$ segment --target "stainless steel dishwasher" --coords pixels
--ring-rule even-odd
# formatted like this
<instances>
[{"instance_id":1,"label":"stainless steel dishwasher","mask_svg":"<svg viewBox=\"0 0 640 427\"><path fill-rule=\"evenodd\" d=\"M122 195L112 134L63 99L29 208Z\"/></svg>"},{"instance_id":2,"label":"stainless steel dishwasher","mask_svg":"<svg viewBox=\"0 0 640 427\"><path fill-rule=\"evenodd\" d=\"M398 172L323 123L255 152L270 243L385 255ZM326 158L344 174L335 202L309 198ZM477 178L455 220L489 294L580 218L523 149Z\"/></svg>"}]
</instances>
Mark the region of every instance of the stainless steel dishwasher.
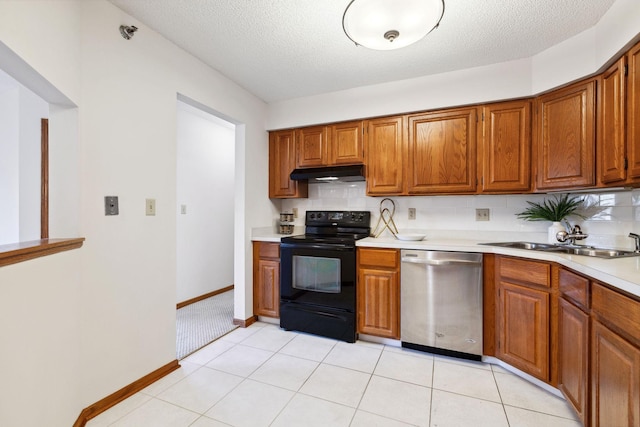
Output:
<instances>
[{"instance_id":1,"label":"stainless steel dishwasher","mask_svg":"<svg viewBox=\"0 0 640 427\"><path fill-rule=\"evenodd\" d=\"M480 361L483 347L482 342L483 311L482 296L482 254L438 251L414 250L401 250L401 339L403 347Z\"/></svg>"}]
</instances>

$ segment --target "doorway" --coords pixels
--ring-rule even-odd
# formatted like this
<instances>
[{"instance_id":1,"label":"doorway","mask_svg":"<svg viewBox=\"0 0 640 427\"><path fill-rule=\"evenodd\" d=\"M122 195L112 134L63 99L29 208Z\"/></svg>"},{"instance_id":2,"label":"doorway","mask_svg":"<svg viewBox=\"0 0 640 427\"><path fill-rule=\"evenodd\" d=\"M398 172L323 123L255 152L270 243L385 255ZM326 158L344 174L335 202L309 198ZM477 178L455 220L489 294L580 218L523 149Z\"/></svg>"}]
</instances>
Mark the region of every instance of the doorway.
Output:
<instances>
[{"instance_id":1,"label":"doorway","mask_svg":"<svg viewBox=\"0 0 640 427\"><path fill-rule=\"evenodd\" d=\"M177 267L176 304L182 311L176 322L188 322L177 325L177 354L182 357L217 338L220 330L223 334L235 327L233 323L234 231L235 165L235 125L179 99L177 105L177 182L176 186L177 214L177 238L176 257ZM220 313L229 313L223 317ZM223 321L224 325L216 324Z\"/></svg>"}]
</instances>

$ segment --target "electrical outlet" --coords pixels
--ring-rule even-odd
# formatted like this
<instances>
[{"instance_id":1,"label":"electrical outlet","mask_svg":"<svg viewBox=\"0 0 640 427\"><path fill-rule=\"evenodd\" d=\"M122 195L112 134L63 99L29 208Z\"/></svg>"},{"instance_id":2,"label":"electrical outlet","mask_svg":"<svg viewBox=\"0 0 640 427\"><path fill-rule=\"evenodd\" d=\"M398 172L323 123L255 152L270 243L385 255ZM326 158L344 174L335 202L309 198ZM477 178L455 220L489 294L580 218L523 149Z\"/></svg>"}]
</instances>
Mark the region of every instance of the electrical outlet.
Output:
<instances>
[{"instance_id":1,"label":"electrical outlet","mask_svg":"<svg viewBox=\"0 0 640 427\"><path fill-rule=\"evenodd\" d=\"M117 196L105 196L105 214L106 216L119 215L118 198Z\"/></svg>"},{"instance_id":2,"label":"electrical outlet","mask_svg":"<svg viewBox=\"0 0 640 427\"><path fill-rule=\"evenodd\" d=\"M146 215L149 216L155 216L156 214L156 200L154 199L146 199Z\"/></svg>"},{"instance_id":3,"label":"electrical outlet","mask_svg":"<svg viewBox=\"0 0 640 427\"><path fill-rule=\"evenodd\" d=\"M298 218L298 208L292 208L293 217L296 218Z\"/></svg>"},{"instance_id":4,"label":"electrical outlet","mask_svg":"<svg viewBox=\"0 0 640 427\"><path fill-rule=\"evenodd\" d=\"M414 208L408 208L408 219L411 220L415 220L416 218L416 209Z\"/></svg>"},{"instance_id":5,"label":"electrical outlet","mask_svg":"<svg viewBox=\"0 0 640 427\"><path fill-rule=\"evenodd\" d=\"M486 208L481 208L483 209L476 209L476 221L489 221L490 219L490 209Z\"/></svg>"}]
</instances>

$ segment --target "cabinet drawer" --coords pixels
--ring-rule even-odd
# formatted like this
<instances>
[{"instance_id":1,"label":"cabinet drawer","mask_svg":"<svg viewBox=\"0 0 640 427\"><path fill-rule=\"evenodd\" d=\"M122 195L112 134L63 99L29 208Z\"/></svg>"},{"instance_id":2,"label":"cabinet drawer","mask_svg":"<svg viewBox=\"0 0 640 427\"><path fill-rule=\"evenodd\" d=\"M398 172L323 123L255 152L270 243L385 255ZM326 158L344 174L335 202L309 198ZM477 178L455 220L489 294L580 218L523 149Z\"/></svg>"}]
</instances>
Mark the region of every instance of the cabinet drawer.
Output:
<instances>
[{"instance_id":1,"label":"cabinet drawer","mask_svg":"<svg viewBox=\"0 0 640 427\"><path fill-rule=\"evenodd\" d=\"M619 333L637 345L640 345L640 302L625 296L617 292L596 283L592 285L592 295L591 300L593 313L597 314L602 323L609 325Z\"/></svg>"},{"instance_id":2,"label":"cabinet drawer","mask_svg":"<svg viewBox=\"0 0 640 427\"><path fill-rule=\"evenodd\" d=\"M280 259L280 245L277 243L259 243L259 258L271 258Z\"/></svg>"},{"instance_id":3,"label":"cabinet drawer","mask_svg":"<svg viewBox=\"0 0 640 427\"><path fill-rule=\"evenodd\" d=\"M394 269L398 268L399 264L399 250L393 249L359 249L358 256L360 265L364 265Z\"/></svg>"},{"instance_id":4,"label":"cabinet drawer","mask_svg":"<svg viewBox=\"0 0 640 427\"><path fill-rule=\"evenodd\" d=\"M563 295L570 300L583 309L588 311L590 306L589 283L590 283L588 279L579 275L564 269L560 269L559 276L559 288Z\"/></svg>"},{"instance_id":5,"label":"cabinet drawer","mask_svg":"<svg viewBox=\"0 0 640 427\"><path fill-rule=\"evenodd\" d=\"M499 274L501 278L518 283L530 284L547 287L550 287L550 264L526 260L514 258L499 257Z\"/></svg>"}]
</instances>

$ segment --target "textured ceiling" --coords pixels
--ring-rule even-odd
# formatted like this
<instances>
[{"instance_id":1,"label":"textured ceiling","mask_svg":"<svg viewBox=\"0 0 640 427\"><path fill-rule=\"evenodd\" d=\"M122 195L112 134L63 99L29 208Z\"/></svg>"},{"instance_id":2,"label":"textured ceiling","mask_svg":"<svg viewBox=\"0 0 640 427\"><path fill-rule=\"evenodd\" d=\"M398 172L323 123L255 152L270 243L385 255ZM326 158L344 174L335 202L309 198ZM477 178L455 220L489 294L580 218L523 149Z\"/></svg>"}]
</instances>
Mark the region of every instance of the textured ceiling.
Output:
<instances>
[{"instance_id":1,"label":"textured ceiling","mask_svg":"<svg viewBox=\"0 0 640 427\"><path fill-rule=\"evenodd\" d=\"M385 82L405 79L530 57L595 25L616 0L445 0L445 12L439 27L415 45L394 51L376 51L354 45L345 35L342 28L342 15L350 0L111 0L109 1L265 101L272 102Z\"/></svg>"}]
</instances>

